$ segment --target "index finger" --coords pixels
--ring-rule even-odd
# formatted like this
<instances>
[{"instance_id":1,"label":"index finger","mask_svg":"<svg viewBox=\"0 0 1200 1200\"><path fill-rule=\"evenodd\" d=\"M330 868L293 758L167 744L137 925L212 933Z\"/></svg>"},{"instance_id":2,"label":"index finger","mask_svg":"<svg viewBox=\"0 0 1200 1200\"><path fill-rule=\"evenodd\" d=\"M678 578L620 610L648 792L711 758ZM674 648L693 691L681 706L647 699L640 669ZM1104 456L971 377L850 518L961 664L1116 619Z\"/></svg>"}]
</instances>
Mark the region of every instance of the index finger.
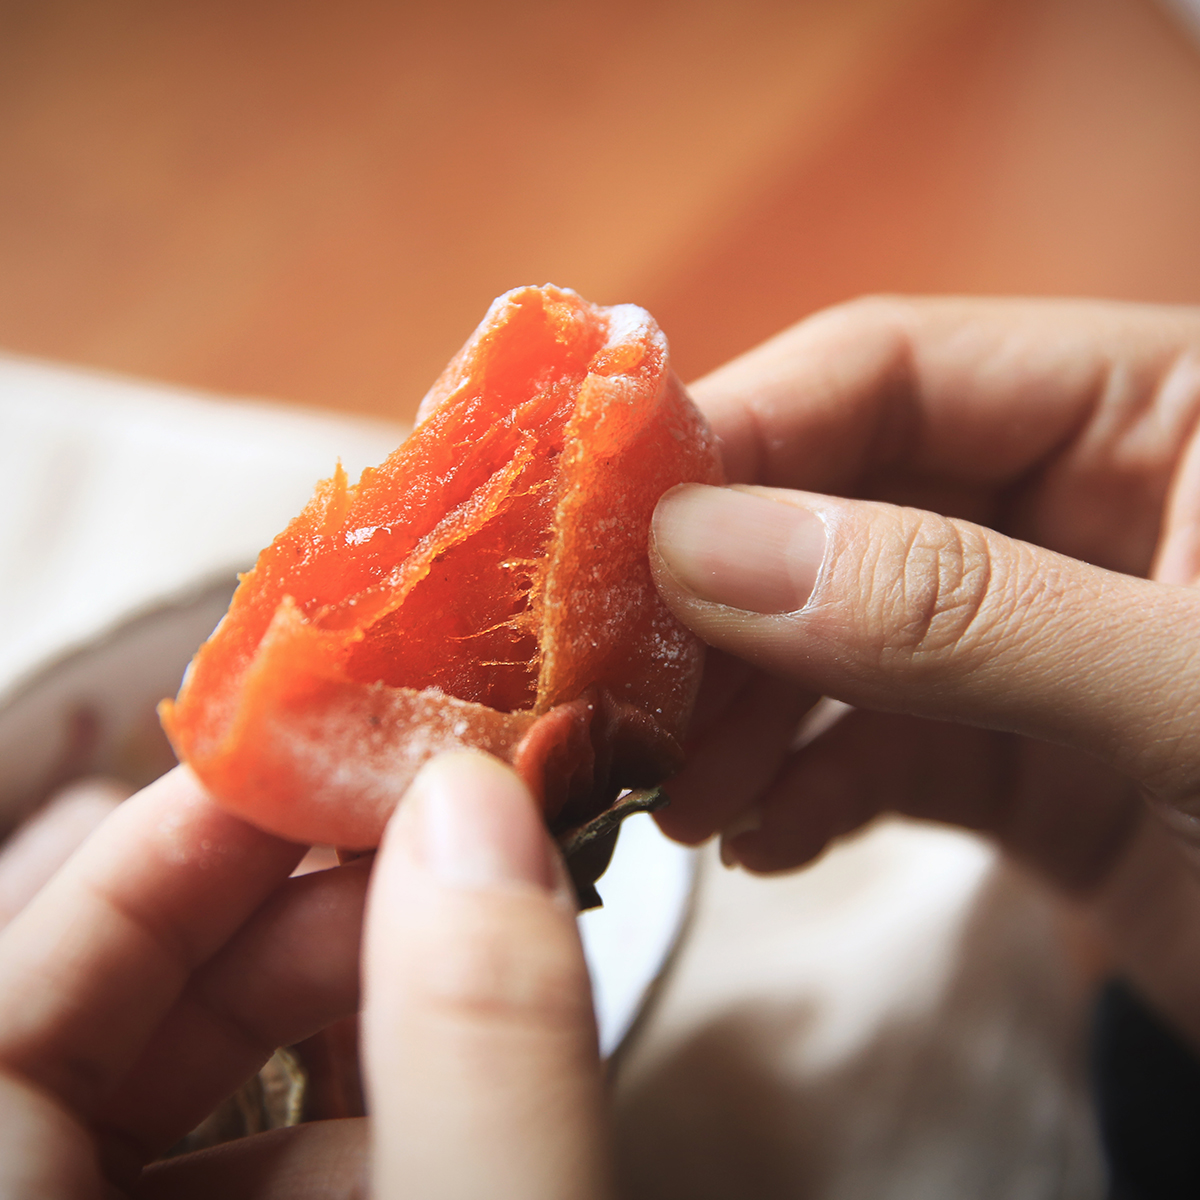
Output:
<instances>
[{"instance_id":1,"label":"index finger","mask_svg":"<svg viewBox=\"0 0 1200 1200\"><path fill-rule=\"evenodd\" d=\"M86 1117L126 1071L183 989L192 971L221 947L294 867L304 849L259 831L217 808L187 769L179 767L123 804L0 935L0 1070L23 1076Z\"/></svg>"},{"instance_id":2,"label":"index finger","mask_svg":"<svg viewBox=\"0 0 1200 1200\"><path fill-rule=\"evenodd\" d=\"M897 465L972 484L996 487L1015 482L1085 429L1130 451L1130 469L1161 472L1173 463L1200 406L1196 356L1200 351L1200 309L1072 301L883 298L861 300L826 311L802 322L697 382L690 390L722 441L729 481L850 495L871 472ZM1188 370L1193 387L1171 386L1175 369Z\"/></svg>"}]
</instances>

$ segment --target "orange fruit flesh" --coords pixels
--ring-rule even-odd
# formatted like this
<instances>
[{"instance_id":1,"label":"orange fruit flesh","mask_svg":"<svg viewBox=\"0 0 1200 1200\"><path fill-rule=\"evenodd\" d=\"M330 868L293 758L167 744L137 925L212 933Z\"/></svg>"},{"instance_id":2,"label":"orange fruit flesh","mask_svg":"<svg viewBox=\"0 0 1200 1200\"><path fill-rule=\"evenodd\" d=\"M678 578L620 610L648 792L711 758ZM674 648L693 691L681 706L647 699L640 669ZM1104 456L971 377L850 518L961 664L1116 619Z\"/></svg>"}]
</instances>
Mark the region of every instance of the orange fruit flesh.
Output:
<instances>
[{"instance_id":1,"label":"orange fruit flesh","mask_svg":"<svg viewBox=\"0 0 1200 1200\"><path fill-rule=\"evenodd\" d=\"M176 702L162 705L163 722L177 750L221 802L265 828L297 840L369 847L421 761L441 749L471 744L517 763L553 817L581 818L611 802L616 788L654 781L678 765L678 745L698 681L702 648L663 606L650 580L646 546L650 515L660 494L680 481L717 481L716 452L708 430L667 367L665 340L642 310L591 306L572 292L548 287L519 289L502 297L426 398L423 421L400 448L351 487L340 467L244 578L225 619L195 658Z\"/></svg>"}]
</instances>

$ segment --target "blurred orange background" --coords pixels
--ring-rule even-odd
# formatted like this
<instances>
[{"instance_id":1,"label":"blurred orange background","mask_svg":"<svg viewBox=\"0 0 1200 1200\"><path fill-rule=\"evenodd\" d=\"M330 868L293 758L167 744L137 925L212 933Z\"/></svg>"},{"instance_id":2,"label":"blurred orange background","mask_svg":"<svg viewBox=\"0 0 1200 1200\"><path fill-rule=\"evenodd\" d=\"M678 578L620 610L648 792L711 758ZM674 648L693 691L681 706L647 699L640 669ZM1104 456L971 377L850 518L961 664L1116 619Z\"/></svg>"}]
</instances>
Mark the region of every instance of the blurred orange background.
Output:
<instances>
[{"instance_id":1,"label":"blurred orange background","mask_svg":"<svg viewBox=\"0 0 1200 1200\"><path fill-rule=\"evenodd\" d=\"M286 0L0 2L0 347L216 389L405 419L495 294L519 283L557 281L601 302L638 301L653 310L670 335L681 375L692 377L820 306L869 291L1059 293L1200 302L1200 42L1157 0L522 0L511 3Z\"/></svg>"}]
</instances>

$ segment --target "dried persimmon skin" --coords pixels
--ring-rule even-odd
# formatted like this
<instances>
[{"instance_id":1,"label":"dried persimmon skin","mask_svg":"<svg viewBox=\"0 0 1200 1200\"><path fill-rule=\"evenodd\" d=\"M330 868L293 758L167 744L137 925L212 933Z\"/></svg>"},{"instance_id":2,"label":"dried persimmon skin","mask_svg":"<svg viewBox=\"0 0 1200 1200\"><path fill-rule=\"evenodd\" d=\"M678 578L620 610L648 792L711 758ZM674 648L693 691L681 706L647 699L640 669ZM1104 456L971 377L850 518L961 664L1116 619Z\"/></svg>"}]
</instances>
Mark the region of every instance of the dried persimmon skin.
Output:
<instances>
[{"instance_id":1,"label":"dried persimmon skin","mask_svg":"<svg viewBox=\"0 0 1200 1200\"><path fill-rule=\"evenodd\" d=\"M665 339L648 314L632 306L602 308L549 284L502 295L430 392L411 438L352 486L339 468L243 578L225 619L197 654L176 700L161 705L162 720L176 750L224 806L282 837L361 848L376 844L389 815L423 761L440 750L471 745L515 763L541 800L549 821L584 820L609 806L620 788L656 782L680 766L679 746L701 672L703 647L670 613L653 587L646 553L650 518L659 495L680 482L720 482L716 446L706 425L669 369Z\"/></svg>"}]
</instances>

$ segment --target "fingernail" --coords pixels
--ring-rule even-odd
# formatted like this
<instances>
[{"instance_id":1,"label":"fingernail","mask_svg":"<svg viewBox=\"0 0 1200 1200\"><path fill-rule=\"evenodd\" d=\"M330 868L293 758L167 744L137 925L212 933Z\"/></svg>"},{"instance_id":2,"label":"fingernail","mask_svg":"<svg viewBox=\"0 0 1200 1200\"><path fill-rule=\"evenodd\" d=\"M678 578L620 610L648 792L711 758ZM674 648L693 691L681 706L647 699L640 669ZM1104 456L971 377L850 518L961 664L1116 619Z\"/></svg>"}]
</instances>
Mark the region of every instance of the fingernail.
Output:
<instances>
[{"instance_id":1,"label":"fingernail","mask_svg":"<svg viewBox=\"0 0 1200 1200\"><path fill-rule=\"evenodd\" d=\"M762 811L755 806L751 806L731 822L721 833L719 852L721 863L728 868L740 865L740 860L732 845L733 841L742 834L759 830L762 826Z\"/></svg>"},{"instance_id":2,"label":"fingernail","mask_svg":"<svg viewBox=\"0 0 1200 1200\"><path fill-rule=\"evenodd\" d=\"M1186 805L1175 805L1154 797L1149 797L1150 807L1155 810L1162 821L1172 832L1195 862L1200 854L1200 816L1188 811Z\"/></svg>"},{"instance_id":3,"label":"fingernail","mask_svg":"<svg viewBox=\"0 0 1200 1200\"><path fill-rule=\"evenodd\" d=\"M751 805L737 817L726 826L722 833L723 837L731 839L744 833L757 831L762 828L763 818L761 809L755 805Z\"/></svg>"},{"instance_id":4,"label":"fingernail","mask_svg":"<svg viewBox=\"0 0 1200 1200\"><path fill-rule=\"evenodd\" d=\"M819 516L805 508L739 490L701 485L683 485L664 495L656 510L653 527L655 546L663 562L681 586L703 600L761 614L792 612L803 607L813 590L825 552L826 528Z\"/></svg>"},{"instance_id":5,"label":"fingernail","mask_svg":"<svg viewBox=\"0 0 1200 1200\"><path fill-rule=\"evenodd\" d=\"M401 806L416 820L416 852L438 881L453 887L486 889L521 883L554 890L555 880L548 840L540 816L526 786L510 768L482 753L456 752L429 760L416 776Z\"/></svg>"}]
</instances>

